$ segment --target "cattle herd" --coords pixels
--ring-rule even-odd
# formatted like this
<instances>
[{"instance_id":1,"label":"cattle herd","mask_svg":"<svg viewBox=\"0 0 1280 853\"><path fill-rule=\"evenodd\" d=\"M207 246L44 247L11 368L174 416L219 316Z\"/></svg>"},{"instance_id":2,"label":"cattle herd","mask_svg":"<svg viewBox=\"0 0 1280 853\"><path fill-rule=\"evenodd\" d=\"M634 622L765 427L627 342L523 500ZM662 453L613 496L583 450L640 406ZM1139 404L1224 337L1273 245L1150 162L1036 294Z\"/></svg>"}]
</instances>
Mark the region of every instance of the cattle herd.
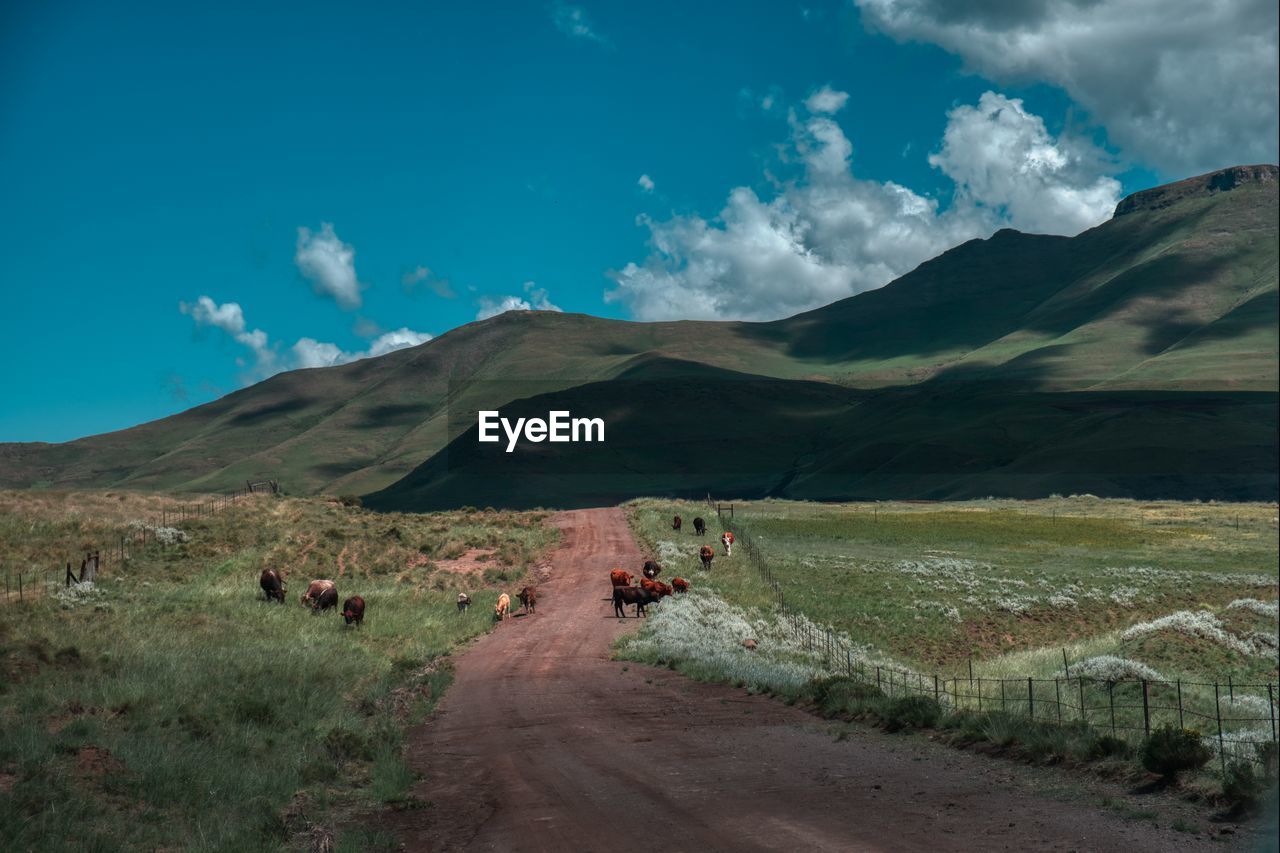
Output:
<instances>
[{"instance_id":1,"label":"cattle herd","mask_svg":"<svg viewBox=\"0 0 1280 853\"><path fill-rule=\"evenodd\" d=\"M633 605L637 617L647 615L646 607L666 597L688 592L690 585L686 579L674 577L669 585L656 579L663 569L656 561L648 560L643 563L638 584L633 586L636 576L620 568L611 569L609 576L612 589L611 599L616 617L625 618L625 605ZM329 579L317 579L311 581L300 599L303 606L309 606L315 614L335 608L339 599L336 583ZM285 602L285 581L279 570L267 568L260 574L260 585L267 601ZM364 598L352 595L343 602L341 612L346 624L362 625L366 606ZM517 595L525 614L536 612L537 591L535 587L525 586ZM503 591L494 606L494 618L500 621L511 617L511 596ZM704 569L710 570L716 553L710 545L702 545L698 552ZM734 537L732 532L726 531L720 536L725 556L731 556ZM459 592L457 599L457 609L460 614L468 611L472 600L466 592ZM704 536L707 530L704 518L696 517L692 522L696 536ZM673 519L672 530L682 530L683 519L677 514Z\"/></svg>"},{"instance_id":2,"label":"cattle herd","mask_svg":"<svg viewBox=\"0 0 1280 853\"><path fill-rule=\"evenodd\" d=\"M625 606L634 605L636 617L647 615L646 605L657 603L661 598L688 592L690 585L686 579L674 577L669 585L656 579L663 569L658 563L648 559L643 565L638 585L633 585L636 576L620 568L612 569L609 574L612 591L611 599L616 617L625 618ZM715 553L711 546L703 544L698 553L704 569L710 570ZM720 538L726 557L731 556L734 537L733 532L725 531ZM703 518L697 517L692 520L695 535L702 536L706 533L706 524ZM683 519L678 515L674 515L671 528L675 531L682 531Z\"/></svg>"}]
</instances>

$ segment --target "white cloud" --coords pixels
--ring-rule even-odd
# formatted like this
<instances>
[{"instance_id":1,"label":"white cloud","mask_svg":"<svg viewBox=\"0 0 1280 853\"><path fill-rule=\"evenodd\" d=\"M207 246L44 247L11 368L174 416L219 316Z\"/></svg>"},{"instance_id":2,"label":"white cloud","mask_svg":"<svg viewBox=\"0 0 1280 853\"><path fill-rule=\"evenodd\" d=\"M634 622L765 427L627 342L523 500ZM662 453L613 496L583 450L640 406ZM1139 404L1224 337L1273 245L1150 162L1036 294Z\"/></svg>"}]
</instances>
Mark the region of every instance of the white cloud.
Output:
<instances>
[{"instance_id":1,"label":"white cloud","mask_svg":"<svg viewBox=\"0 0 1280 853\"><path fill-rule=\"evenodd\" d=\"M849 97L849 93L832 89L829 85L824 85L821 89L814 91L805 102L805 107L812 113L834 114L840 111L846 104Z\"/></svg>"},{"instance_id":2,"label":"white cloud","mask_svg":"<svg viewBox=\"0 0 1280 853\"><path fill-rule=\"evenodd\" d=\"M1106 128L1110 140L1128 155L1175 178L1237 164L1276 161L1280 131L1277 45L1280 19L1275 0L1208 2L1201 0L1112 0L1105 2L956 3L949 0L856 0L868 25L898 39L932 43L960 56L970 69L998 83L1043 81L1062 88Z\"/></svg>"},{"instance_id":3,"label":"white cloud","mask_svg":"<svg viewBox=\"0 0 1280 853\"><path fill-rule=\"evenodd\" d=\"M250 382L266 378L283 370L332 366L366 358L380 356L396 350L421 344L433 339L430 334L414 331L405 327L378 335L363 352L347 352L335 344L308 337L300 338L288 351L288 357L282 361L270 343L269 336L260 329L247 330L241 306L233 302L220 305L203 294L195 303L180 302L179 307L181 312L192 317L196 325L217 328L251 351L253 358L252 364L237 358L237 363L246 368L245 381Z\"/></svg>"},{"instance_id":4,"label":"white cloud","mask_svg":"<svg viewBox=\"0 0 1280 853\"><path fill-rule=\"evenodd\" d=\"M941 150L928 160L957 183L957 198L960 204L993 208L1001 218L1027 231L1075 234L1096 224L1114 209L1121 190L1119 182L1100 173L1108 167L1098 151L1086 142L1051 138L1041 118L1026 111L1021 102L987 91L976 106L958 106L951 111Z\"/></svg>"},{"instance_id":5,"label":"white cloud","mask_svg":"<svg viewBox=\"0 0 1280 853\"><path fill-rule=\"evenodd\" d=\"M238 343L250 350L254 358L250 374L259 379L277 372L275 352L270 346L267 334L259 329L247 330L246 324L241 306L233 301L219 305L207 295L201 295L195 303L179 302L179 309L182 313L191 316L197 327L207 326L219 329ZM240 365L249 367L241 358Z\"/></svg>"},{"instance_id":6,"label":"white cloud","mask_svg":"<svg viewBox=\"0 0 1280 853\"><path fill-rule=\"evenodd\" d=\"M361 306L361 286L357 278L354 262L355 250L350 244L345 243L337 236L331 223L322 223L320 232L315 233L304 227L298 228L295 263L300 273L309 280L316 292L333 298L341 308L348 310Z\"/></svg>"},{"instance_id":7,"label":"white cloud","mask_svg":"<svg viewBox=\"0 0 1280 853\"><path fill-rule=\"evenodd\" d=\"M482 296L479 300L480 308L476 316L477 321L487 319L509 311L529 311L534 310L559 312L563 310L549 301L548 291L538 287L530 280L522 286L528 298L512 295L497 297Z\"/></svg>"},{"instance_id":8,"label":"white cloud","mask_svg":"<svg viewBox=\"0 0 1280 853\"><path fill-rule=\"evenodd\" d=\"M1025 111L1021 102L988 92L975 107L959 107L951 112L941 149L930 162L956 182L955 198L948 208L899 184L858 179L849 168L853 146L828 112L834 101L819 98L820 112L801 118L792 113L788 155L800 165L801 175L779 185L772 197L762 198L749 187L734 188L716 220L681 215L661 222L643 216L637 221L650 230L650 255L641 263L631 263L611 275L616 285L604 298L626 304L634 318L645 320L690 318L766 320L786 316L881 286L948 248L1005 226L1056 233L1076 233L1109 217L1118 198L1119 184L1103 175L1106 156L1085 143L1051 138L1039 118Z\"/></svg>"},{"instance_id":9,"label":"white cloud","mask_svg":"<svg viewBox=\"0 0 1280 853\"><path fill-rule=\"evenodd\" d=\"M595 42L602 45L609 45L609 41L595 30L586 13L582 7L561 2L555 2L551 8L552 19L557 29L562 33L573 38L580 38Z\"/></svg>"},{"instance_id":10,"label":"white cloud","mask_svg":"<svg viewBox=\"0 0 1280 853\"><path fill-rule=\"evenodd\" d=\"M638 180L637 183L643 192L650 193L655 189L655 182L646 174L642 174Z\"/></svg>"},{"instance_id":11,"label":"white cloud","mask_svg":"<svg viewBox=\"0 0 1280 853\"><path fill-rule=\"evenodd\" d=\"M406 326L397 330L384 333L373 340L364 357L376 357L400 349L419 345L433 339L430 334L410 330Z\"/></svg>"}]
</instances>

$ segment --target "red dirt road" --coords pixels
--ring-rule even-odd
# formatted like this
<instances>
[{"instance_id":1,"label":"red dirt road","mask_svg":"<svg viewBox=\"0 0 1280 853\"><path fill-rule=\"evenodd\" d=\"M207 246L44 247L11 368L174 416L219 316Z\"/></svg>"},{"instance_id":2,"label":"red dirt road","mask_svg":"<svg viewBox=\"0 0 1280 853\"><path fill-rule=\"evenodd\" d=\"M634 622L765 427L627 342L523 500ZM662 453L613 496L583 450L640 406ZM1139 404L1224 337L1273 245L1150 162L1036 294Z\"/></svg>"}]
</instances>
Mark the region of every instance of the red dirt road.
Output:
<instances>
[{"instance_id":1,"label":"red dirt road","mask_svg":"<svg viewBox=\"0 0 1280 853\"><path fill-rule=\"evenodd\" d=\"M409 762L422 776L412 793L429 805L390 816L406 849L416 851L757 851L1005 850L1148 851L1223 849L1225 845L1124 818L1061 796L1050 798L1023 770L992 759L871 731L836 742L833 727L798 709L739 690L696 683L668 671L608 660L610 643L639 620L616 620L607 601L609 567L639 568L642 558L619 508L567 512L555 517L564 534L540 593L537 614L507 621L456 659L457 676L433 718L410 733Z\"/></svg>"}]
</instances>

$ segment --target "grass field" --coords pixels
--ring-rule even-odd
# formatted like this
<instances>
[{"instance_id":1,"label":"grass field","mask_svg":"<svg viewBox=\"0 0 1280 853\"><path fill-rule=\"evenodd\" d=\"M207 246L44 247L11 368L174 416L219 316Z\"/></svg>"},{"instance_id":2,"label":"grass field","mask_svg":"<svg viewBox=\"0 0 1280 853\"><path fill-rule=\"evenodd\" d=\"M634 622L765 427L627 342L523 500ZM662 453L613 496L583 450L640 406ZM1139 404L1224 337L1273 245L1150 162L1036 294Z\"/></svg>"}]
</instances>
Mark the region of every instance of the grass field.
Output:
<instances>
[{"instance_id":1,"label":"grass field","mask_svg":"<svg viewBox=\"0 0 1280 853\"><path fill-rule=\"evenodd\" d=\"M412 776L399 758L402 724L427 710L449 682L448 651L492 625L490 606L500 588L510 592L556 536L537 513L465 512L419 516L379 515L326 500L256 497L215 515L184 522L185 544L126 545L127 563L112 567L93 587L60 591L0 610L0 835L10 849L91 850L129 849L280 850L311 836L337 832L338 849L379 849L392 843L367 829L350 829L354 817L389 805L404 807ZM164 498L126 493L0 493L0 538L9 568L61 563L163 504ZM359 593L369 606L363 628L346 627L338 614L313 615L297 603L311 577L333 577L342 598ZM286 605L266 603L257 576L268 565L283 570L289 587ZM471 593L478 604L461 617L454 606L458 591ZM448 562L471 551L467 563Z\"/></svg>"},{"instance_id":2,"label":"grass field","mask_svg":"<svg viewBox=\"0 0 1280 853\"><path fill-rule=\"evenodd\" d=\"M1277 679L1277 533L1274 504L1141 503L1081 497L1028 502L986 501L940 504L815 504L775 501L735 503L734 518L717 519L705 504L650 500L632 502L632 524L668 573L692 579L697 594L665 606L638 636L622 641L619 654L651 663L672 665L693 676L827 702L824 681L854 670L894 669L936 696L940 676L942 706L957 711L950 724L963 735L1003 745L1034 742L1047 754L1085 759L1099 752L1099 737L1117 725L1143 735L1143 690L1134 683L1108 688L1107 682L1134 679L1172 682L1151 687L1152 721L1175 720L1216 733L1215 706L1224 720L1223 752L1228 761L1274 762L1274 752L1258 753L1254 744L1272 740L1267 686ZM739 544L732 557L724 557L717 538L724 528L748 533L776 578L801 631L777 616L777 597ZM1024 721L1037 701L1044 721L1055 722L1057 703L1091 710L1067 712L1067 722L1086 717L1095 732L1051 731ZM857 711L883 716L899 691L888 687L845 697ZM827 625L849 658L803 641L806 624L824 639ZM717 546L711 572L703 572L695 553L705 542ZM974 703L969 672L988 688L987 704ZM699 514L710 521L706 539L692 536L690 520ZM983 708L1002 712L974 722L971 712ZM670 529L674 513L686 520L682 533ZM755 638L758 648L746 652L740 641ZM1008 685L1022 698L1005 702Z\"/></svg>"}]
</instances>

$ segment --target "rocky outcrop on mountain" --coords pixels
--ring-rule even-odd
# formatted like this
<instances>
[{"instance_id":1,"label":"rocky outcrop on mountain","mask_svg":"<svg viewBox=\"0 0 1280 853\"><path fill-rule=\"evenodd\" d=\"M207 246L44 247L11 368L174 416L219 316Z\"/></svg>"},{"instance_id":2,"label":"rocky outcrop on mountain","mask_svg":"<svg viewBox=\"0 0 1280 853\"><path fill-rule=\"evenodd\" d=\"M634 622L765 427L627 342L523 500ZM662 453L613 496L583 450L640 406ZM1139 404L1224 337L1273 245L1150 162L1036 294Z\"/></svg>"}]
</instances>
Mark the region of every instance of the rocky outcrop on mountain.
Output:
<instances>
[{"instance_id":1,"label":"rocky outcrop on mountain","mask_svg":"<svg viewBox=\"0 0 1280 853\"><path fill-rule=\"evenodd\" d=\"M1269 183L1275 185L1280 169L1275 165L1262 164L1258 165L1235 166L1132 194L1119 202L1114 213L1116 217L1139 211L1149 211L1161 209L1187 198L1229 191L1246 184Z\"/></svg>"}]
</instances>

